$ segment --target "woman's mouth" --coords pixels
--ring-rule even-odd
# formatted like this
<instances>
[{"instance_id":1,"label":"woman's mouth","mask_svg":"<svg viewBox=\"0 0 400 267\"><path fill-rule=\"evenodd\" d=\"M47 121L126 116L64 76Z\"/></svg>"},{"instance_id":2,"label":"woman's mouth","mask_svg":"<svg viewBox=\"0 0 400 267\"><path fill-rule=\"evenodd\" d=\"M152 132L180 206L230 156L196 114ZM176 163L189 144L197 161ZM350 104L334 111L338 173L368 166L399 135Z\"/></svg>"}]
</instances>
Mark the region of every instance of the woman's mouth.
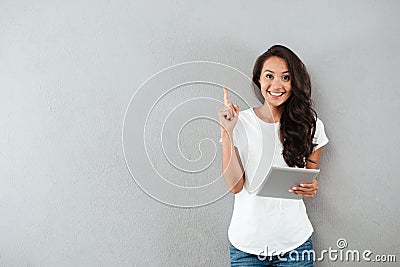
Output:
<instances>
[{"instance_id":1,"label":"woman's mouth","mask_svg":"<svg viewBox=\"0 0 400 267\"><path fill-rule=\"evenodd\" d=\"M286 92L276 92L268 91L268 92L273 98L277 99L284 95Z\"/></svg>"}]
</instances>

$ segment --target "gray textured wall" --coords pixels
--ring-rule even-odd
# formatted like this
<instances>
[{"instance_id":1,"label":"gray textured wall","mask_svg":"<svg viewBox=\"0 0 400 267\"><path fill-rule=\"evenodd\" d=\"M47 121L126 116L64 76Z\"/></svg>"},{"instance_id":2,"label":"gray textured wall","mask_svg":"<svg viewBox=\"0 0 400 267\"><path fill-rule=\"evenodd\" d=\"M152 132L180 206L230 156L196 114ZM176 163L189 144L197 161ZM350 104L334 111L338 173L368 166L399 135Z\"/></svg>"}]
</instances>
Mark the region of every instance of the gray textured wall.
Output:
<instances>
[{"instance_id":1,"label":"gray textured wall","mask_svg":"<svg viewBox=\"0 0 400 267\"><path fill-rule=\"evenodd\" d=\"M330 142L321 161L320 191L314 199L305 201L315 229L314 242L316 250L335 248L337 239L346 238L349 249L371 250L376 254L396 254L399 262L400 236L398 231L399 215L397 208L400 176L398 154L400 148L398 135L399 89L399 1L270 1L213 3L178 1L141 2L127 1L4 1L0 3L0 176L0 266L227 266L229 262L227 231L233 207L233 196L229 194L214 203L199 208L185 209L164 205L143 192L133 180L126 166L121 143L122 122L129 101L136 89L150 76L168 66L194 60L207 60L228 64L249 75L256 57L272 44L281 43L291 47L305 62L312 76L315 107L324 123ZM383 266L378 263L350 263L324 260L316 266ZM201 137L219 130L212 124L197 128ZM221 161L218 157L212 169L219 171ZM182 147L191 148L190 137Z\"/></svg>"}]
</instances>

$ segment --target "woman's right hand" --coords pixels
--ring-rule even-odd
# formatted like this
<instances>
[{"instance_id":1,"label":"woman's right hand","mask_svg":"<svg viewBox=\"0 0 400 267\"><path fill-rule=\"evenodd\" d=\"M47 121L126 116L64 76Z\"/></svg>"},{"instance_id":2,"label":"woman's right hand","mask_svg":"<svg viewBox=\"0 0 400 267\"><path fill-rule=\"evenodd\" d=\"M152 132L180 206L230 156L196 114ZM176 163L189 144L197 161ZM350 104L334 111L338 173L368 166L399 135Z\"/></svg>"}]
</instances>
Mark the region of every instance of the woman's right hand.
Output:
<instances>
[{"instance_id":1,"label":"woman's right hand","mask_svg":"<svg viewBox=\"0 0 400 267\"><path fill-rule=\"evenodd\" d=\"M218 113L219 118L221 125L221 138L222 136L224 131L226 131L230 134L232 134L233 130L236 125L238 119L240 106L236 106L231 102L229 102L228 95L228 91L226 87L223 88L224 92L224 107L221 108Z\"/></svg>"}]
</instances>

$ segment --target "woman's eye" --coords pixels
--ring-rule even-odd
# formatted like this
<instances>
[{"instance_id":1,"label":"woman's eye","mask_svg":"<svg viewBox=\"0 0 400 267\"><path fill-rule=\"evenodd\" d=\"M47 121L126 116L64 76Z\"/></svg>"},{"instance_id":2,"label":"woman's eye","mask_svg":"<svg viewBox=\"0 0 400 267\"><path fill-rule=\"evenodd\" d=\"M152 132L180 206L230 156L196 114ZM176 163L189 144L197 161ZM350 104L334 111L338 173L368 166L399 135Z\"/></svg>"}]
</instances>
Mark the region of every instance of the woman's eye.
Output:
<instances>
[{"instance_id":1,"label":"woman's eye","mask_svg":"<svg viewBox=\"0 0 400 267\"><path fill-rule=\"evenodd\" d=\"M283 77L282 75L282 80L285 81L289 81L290 80L290 76L288 75L284 75Z\"/></svg>"},{"instance_id":2,"label":"woman's eye","mask_svg":"<svg viewBox=\"0 0 400 267\"><path fill-rule=\"evenodd\" d=\"M270 74L266 74L265 76L267 79L271 79L274 77Z\"/></svg>"}]
</instances>

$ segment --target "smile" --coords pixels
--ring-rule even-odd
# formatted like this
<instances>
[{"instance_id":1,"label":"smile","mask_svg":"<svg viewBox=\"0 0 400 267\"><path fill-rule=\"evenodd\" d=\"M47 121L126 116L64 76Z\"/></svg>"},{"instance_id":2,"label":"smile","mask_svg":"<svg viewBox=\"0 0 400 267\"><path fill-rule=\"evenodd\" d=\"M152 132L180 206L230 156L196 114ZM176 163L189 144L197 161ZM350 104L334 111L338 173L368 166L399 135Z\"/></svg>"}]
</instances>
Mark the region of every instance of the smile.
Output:
<instances>
[{"instance_id":1,"label":"smile","mask_svg":"<svg viewBox=\"0 0 400 267\"><path fill-rule=\"evenodd\" d=\"M276 98L280 97L286 93L287 92L274 92L268 91L269 94L275 98Z\"/></svg>"}]
</instances>

